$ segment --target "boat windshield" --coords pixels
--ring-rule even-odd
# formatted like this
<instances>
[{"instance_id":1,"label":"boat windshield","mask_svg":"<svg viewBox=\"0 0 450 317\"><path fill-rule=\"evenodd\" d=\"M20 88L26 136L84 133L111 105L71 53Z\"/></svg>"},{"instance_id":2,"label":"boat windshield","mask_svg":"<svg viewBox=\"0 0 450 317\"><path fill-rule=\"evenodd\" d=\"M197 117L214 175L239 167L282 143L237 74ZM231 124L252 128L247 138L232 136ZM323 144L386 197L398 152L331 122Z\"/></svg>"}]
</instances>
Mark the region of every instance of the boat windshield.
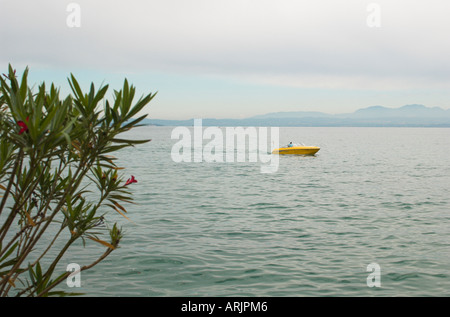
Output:
<instances>
[{"instance_id":1,"label":"boat windshield","mask_svg":"<svg viewBox=\"0 0 450 317\"><path fill-rule=\"evenodd\" d=\"M291 147L306 146L302 143L294 143L290 144L288 144L284 147Z\"/></svg>"}]
</instances>

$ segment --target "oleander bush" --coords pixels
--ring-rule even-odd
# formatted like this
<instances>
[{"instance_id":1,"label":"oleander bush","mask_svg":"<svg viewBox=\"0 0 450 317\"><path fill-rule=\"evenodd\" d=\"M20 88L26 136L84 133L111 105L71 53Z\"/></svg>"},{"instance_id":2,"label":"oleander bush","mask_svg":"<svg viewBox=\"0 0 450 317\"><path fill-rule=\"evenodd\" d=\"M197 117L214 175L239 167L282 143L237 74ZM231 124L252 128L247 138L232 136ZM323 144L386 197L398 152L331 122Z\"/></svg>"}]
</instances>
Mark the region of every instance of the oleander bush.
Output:
<instances>
[{"instance_id":1,"label":"oleander bush","mask_svg":"<svg viewBox=\"0 0 450 317\"><path fill-rule=\"evenodd\" d=\"M96 89L92 83L88 93L84 93L73 74L68 80L72 93L64 98L60 97L60 89L53 84L49 86L43 83L33 90L27 83L28 67L19 80L13 67L9 65L8 72L0 77L0 296L61 296L75 294L54 288L75 272L58 269L58 265L65 254L73 247L89 248L96 244L100 246L100 252L88 263L80 267L80 271L88 270L103 260L118 246L123 234L117 222L110 224L110 211L126 217L126 206L133 202L131 187L137 180L131 175L126 176L113 154L122 149L144 143L151 140L131 140L123 137L123 133L138 126L147 115L139 114L155 95L151 93L135 101L135 88L125 79L121 90L114 90L110 102L106 96L108 85Z\"/></svg>"}]
</instances>

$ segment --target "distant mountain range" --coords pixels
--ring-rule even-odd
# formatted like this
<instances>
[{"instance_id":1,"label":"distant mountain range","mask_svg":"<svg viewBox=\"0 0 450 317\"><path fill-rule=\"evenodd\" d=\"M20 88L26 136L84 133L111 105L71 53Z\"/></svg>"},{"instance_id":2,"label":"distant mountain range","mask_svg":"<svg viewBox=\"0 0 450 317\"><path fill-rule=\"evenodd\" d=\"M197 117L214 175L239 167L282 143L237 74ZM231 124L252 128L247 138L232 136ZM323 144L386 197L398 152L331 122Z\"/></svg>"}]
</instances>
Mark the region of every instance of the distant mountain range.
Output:
<instances>
[{"instance_id":1,"label":"distant mountain range","mask_svg":"<svg viewBox=\"0 0 450 317\"><path fill-rule=\"evenodd\" d=\"M203 118L202 122L204 126L277 126L282 127L309 126L334 127L332 126L377 127L450 127L450 109L446 110L438 107L427 107L423 105L414 104L396 108L389 108L381 106L373 106L366 108L360 109L352 113L340 114L330 114L319 112L308 112L304 111L290 112L277 112L260 115L242 119L225 119ZM185 120L144 119L143 124L149 125L172 126L193 126L193 119Z\"/></svg>"}]
</instances>

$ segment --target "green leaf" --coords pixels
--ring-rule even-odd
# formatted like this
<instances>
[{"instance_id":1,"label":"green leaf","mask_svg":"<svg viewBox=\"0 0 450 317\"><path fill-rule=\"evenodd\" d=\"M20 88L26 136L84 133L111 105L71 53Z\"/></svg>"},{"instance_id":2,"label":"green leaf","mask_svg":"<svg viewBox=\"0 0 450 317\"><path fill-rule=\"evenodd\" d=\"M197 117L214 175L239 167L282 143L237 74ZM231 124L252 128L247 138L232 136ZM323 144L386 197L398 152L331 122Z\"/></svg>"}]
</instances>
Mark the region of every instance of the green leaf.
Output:
<instances>
[{"instance_id":1,"label":"green leaf","mask_svg":"<svg viewBox=\"0 0 450 317\"><path fill-rule=\"evenodd\" d=\"M22 79L20 87L19 93L21 96L22 100L24 100L26 99L27 91L28 88L27 81L28 72L29 70L27 66L22 76Z\"/></svg>"},{"instance_id":2,"label":"green leaf","mask_svg":"<svg viewBox=\"0 0 450 317\"><path fill-rule=\"evenodd\" d=\"M107 85L105 86L99 90L94 99L93 98L93 103L96 104L101 100L103 99L107 91L109 86Z\"/></svg>"},{"instance_id":3,"label":"green leaf","mask_svg":"<svg viewBox=\"0 0 450 317\"><path fill-rule=\"evenodd\" d=\"M71 88L75 95L78 99L84 100L83 94L81 89L76 79L72 73L71 76L71 82L69 79L69 83L71 87Z\"/></svg>"},{"instance_id":4,"label":"green leaf","mask_svg":"<svg viewBox=\"0 0 450 317\"><path fill-rule=\"evenodd\" d=\"M57 296L61 297L72 296L81 296L86 294L84 293L69 292L61 291L54 291L46 293L48 294L46 295L50 296Z\"/></svg>"},{"instance_id":5,"label":"green leaf","mask_svg":"<svg viewBox=\"0 0 450 317\"><path fill-rule=\"evenodd\" d=\"M14 251L18 245L18 242L17 242L13 244L10 248L4 255L0 260L0 263L4 261L13 251L14 253Z\"/></svg>"},{"instance_id":6,"label":"green leaf","mask_svg":"<svg viewBox=\"0 0 450 317\"><path fill-rule=\"evenodd\" d=\"M150 141L151 141L151 139L147 140L138 140L120 139L115 138L111 140L113 143L126 144L130 145L137 144L141 144L146 143Z\"/></svg>"},{"instance_id":7,"label":"green leaf","mask_svg":"<svg viewBox=\"0 0 450 317\"><path fill-rule=\"evenodd\" d=\"M147 117L147 115L144 115L140 117L127 123L121 127L123 131L131 128L137 126L137 124Z\"/></svg>"},{"instance_id":8,"label":"green leaf","mask_svg":"<svg viewBox=\"0 0 450 317\"><path fill-rule=\"evenodd\" d=\"M39 262L37 262L36 267L36 277L38 282L40 282L42 279L42 272L41 267Z\"/></svg>"},{"instance_id":9,"label":"green leaf","mask_svg":"<svg viewBox=\"0 0 450 317\"><path fill-rule=\"evenodd\" d=\"M0 265L0 269L1 269L5 267L11 266L16 264L18 260L19 259L15 258L14 259L7 261L1 264ZM6 271L7 274L10 271ZM2 275L4 275L0 273L0 277Z\"/></svg>"},{"instance_id":10,"label":"green leaf","mask_svg":"<svg viewBox=\"0 0 450 317\"><path fill-rule=\"evenodd\" d=\"M143 98L139 100L135 106L133 108L128 114L126 117L126 120L131 118L141 111L152 99L156 96L157 92L153 94L149 94Z\"/></svg>"}]
</instances>

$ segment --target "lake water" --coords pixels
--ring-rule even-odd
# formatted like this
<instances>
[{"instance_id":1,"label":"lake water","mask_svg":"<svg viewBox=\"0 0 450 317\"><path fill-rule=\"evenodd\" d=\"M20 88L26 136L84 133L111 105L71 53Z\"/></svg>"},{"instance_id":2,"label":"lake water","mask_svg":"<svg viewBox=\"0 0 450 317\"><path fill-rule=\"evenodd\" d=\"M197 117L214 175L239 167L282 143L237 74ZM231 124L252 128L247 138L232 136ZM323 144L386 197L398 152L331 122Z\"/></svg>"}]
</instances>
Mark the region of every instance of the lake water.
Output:
<instances>
[{"instance_id":1,"label":"lake water","mask_svg":"<svg viewBox=\"0 0 450 317\"><path fill-rule=\"evenodd\" d=\"M142 127L131 133L133 138L153 138L152 142L119 153L120 165L126 167L126 175L134 175L139 182L131 185L137 205L129 205L127 215L132 221L110 214L124 227L124 236L120 248L94 268L82 273L82 288L74 290L62 285L63 290L83 292L90 296L434 296L450 296L450 129L414 128L280 128L280 144L291 141L320 146L321 150L314 157L280 156L278 172L274 173L260 173L260 163L248 162L222 163L175 163L171 157L171 149L177 140L171 140L172 127ZM67 261L88 264L93 259L90 248L70 252ZM372 271L366 269L372 262L379 266L380 287L369 287L367 280Z\"/></svg>"}]
</instances>

